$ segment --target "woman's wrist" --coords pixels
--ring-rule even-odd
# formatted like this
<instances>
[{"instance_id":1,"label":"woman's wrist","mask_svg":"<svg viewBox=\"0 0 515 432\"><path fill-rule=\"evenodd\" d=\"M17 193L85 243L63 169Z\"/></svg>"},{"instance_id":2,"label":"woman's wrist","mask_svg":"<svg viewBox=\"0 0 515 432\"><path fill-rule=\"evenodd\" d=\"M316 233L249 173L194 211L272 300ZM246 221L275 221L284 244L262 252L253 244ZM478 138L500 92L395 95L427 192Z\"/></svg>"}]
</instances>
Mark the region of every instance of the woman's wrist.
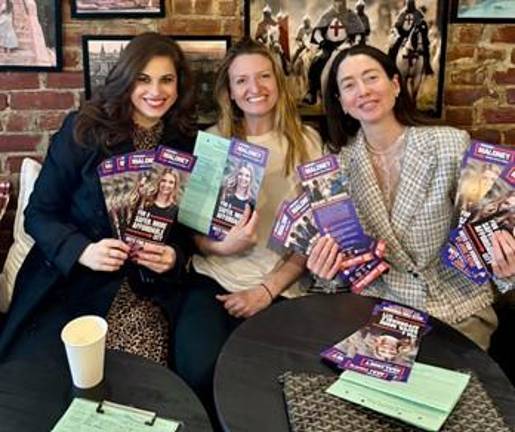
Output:
<instances>
[{"instance_id":1,"label":"woman's wrist","mask_svg":"<svg viewBox=\"0 0 515 432\"><path fill-rule=\"evenodd\" d=\"M264 289L268 295L272 304L273 300L274 302L275 296L272 290L266 283L262 282L260 283L260 287Z\"/></svg>"}]
</instances>

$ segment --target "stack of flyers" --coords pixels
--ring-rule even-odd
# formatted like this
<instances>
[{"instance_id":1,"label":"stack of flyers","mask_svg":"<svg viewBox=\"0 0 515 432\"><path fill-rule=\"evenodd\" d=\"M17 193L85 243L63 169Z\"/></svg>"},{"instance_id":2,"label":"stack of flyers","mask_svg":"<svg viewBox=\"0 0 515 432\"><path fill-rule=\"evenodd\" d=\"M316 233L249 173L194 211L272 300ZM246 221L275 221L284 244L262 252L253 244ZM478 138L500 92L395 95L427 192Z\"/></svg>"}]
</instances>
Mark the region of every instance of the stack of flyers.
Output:
<instances>
[{"instance_id":1,"label":"stack of flyers","mask_svg":"<svg viewBox=\"0 0 515 432\"><path fill-rule=\"evenodd\" d=\"M196 140L194 153L198 160L194 169L179 212L179 221L188 226L217 240L222 240L230 229L239 222L247 205L252 210L256 207L256 203L268 159L268 149L235 138L228 139L204 132L199 132Z\"/></svg>"},{"instance_id":2,"label":"stack of flyers","mask_svg":"<svg viewBox=\"0 0 515 432\"><path fill-rule=\"evenodd\" d=\"M298 167L298 171L304 190L311 199L311 209L314 223L318 229L320 235L330 235L337 243L344 258L341 268L340 278L356 293L360 293L367 285L389 269L388 264L383 260L386 244L381 240L375 240L365 233L357 215L355 207L350 195L348 178L342 173L336 156L328 155Z\"/></svg>"},{"instance_id":3,"label":"stack of flyers","mask_svg":"<svg viewBox=\"0 0 515 432\"><path fill-rule=\"evenodd\" d=\"M446 265L457 269L469 279L478 284L486 282L492 275L492 236L496 231L505 230L513 235L515 224L515 164L507 164L491 188L481 200L469 209L466 223L451 231L448 244L442 250L442 260Z\"/></svg>"},{"instance_id":4,"label":"stack of flyers","mask_svg":"<svg viewBox=\"0 0 515 432\"><path fill-rule=\"evenodd\" d=\"M422 336L429 330L427 313L388 301L383 301L375 306L371 317L365 326L335 345L321 352L322 358L341 369L345 369L382 379L403 382L407 381L419 349Z\"/></svg>"},{"instance_id":5,"label":"stack of flyers","mask_svg":"<svg viewBox=\"0 0 515 432\"><path fill-rule=\"evenodd\" d=\"M479 141L473 141L464 156L461 167L456 198L456 205L460 212L458 227L462 226L469 218L471 210L488 192L503 170L506 165L513 165L515 162L515 149L508 147L486 143Z\"/></svg>"},{"instance_id":6,"label":"stack of flyers","mask_svg":"<svg viewBox=\"0 0 515 432\"><path fill-rule=\"evenodd\" d=\"M492 234L500 230L506 230L513 234L515 218L515 195L514 191L515 179L514 169L515 163L515 150L511 148L475 141L465 154L461 170L456 201L460 216L457 228L451 230L448 243L442 248L441 255L442 262L447 266L456 269L470 280L479 285L484 283L492 277L491 261L492 257Z\"/></svg>"},{"instance_id":7,"label":"stack of flyers","mask_svg":"<svg viewBox=\"0 0 515 432\"><path fill-rule=\"evenodd\" d=\"M304 192L295 199L284 201L280 207L270 236L269 247L274 250L282 254L288 250L303 255L309 255L312 248L320 236L318 229L314 223L311 208L311 203L310 196Z\"/></svg>"},{"instance_id":8,"label":"stack of flyers","mask_svg":"<svg viewBox=\"0 0 515 432\"><path fill-rule=\"evenodd\" d=\"M108 213L114 234L117 238L122 239L130 244L136 244L140 245L145 242L164 243L172 223L176 220L178 206L189 175L195 163L195 158L191 155L162 146L154 150L143 150L116 156L105 160L99 165L98 170L101 185Z\"/></svg>"},{"instance_id":9,"label":"stack of flyers","mask_svg":"<svg viewBox=\"0 0 515 432\"><path fill-rule=\"evenodd\" d=\"M187 185L191 173L195 164L196 159L193 155L175 150L161 145L156 149L150 173L150 178L140 190L140 198L135 201L136 207L133 215L123 234L124 241L131 245L142 246L145 242L156 243L164 243L173 224L177 219L178 212L183 192Z\"/></svg>"}]
</instances>

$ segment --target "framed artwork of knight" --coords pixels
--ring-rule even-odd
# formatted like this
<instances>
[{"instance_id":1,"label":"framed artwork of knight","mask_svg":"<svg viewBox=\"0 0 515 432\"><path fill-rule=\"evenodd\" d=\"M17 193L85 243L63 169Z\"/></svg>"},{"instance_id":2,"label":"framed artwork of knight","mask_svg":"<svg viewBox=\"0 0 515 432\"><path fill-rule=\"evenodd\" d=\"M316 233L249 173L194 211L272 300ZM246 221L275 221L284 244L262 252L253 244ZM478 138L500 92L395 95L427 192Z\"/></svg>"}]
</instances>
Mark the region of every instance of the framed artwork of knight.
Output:
<instances>
[{"instance_id":1,"label":"framed artwork of knight","mask_svg":"<svg viewBox=\"0 0 515 432\"><path fill-rule=\"evenodd\" d=\"M245 26L246 34L266 44L275 52L287 75L289 84L297 99L301 113L305 115L322 114L322 95L332 59L338 51L355 44L369 44L380 48L394 59L420 109L437 116L441 113L444 74L447 18L447 1L441 0L245 0Z\"/></svg>"},{"instance_id":2,"label":"framed artwork of knight","mask_svg":"<svg viewBox=\"0 0 515 432\"><path fill-rule=\"evenodd\" d=\"M62 63L60 2L56 0L0 0L0 71L12 70L57 71L61 69Z\"/></svg>"}]
</instances>

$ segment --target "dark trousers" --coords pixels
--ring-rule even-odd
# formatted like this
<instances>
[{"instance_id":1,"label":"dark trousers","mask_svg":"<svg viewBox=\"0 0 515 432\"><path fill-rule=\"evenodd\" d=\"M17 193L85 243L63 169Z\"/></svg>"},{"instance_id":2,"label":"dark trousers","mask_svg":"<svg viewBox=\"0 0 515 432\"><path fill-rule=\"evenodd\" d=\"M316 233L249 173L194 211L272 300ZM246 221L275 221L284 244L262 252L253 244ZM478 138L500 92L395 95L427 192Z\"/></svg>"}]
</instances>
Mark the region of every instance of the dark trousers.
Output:
<instances>
[{"instance_id":1,"label":"dark trousers","mask_svg":"<svg viewBox=\"0 0 515 432\"><path fill-rule=\"evenodd\" d=\"M175 338L175 364L177 372L196 393L203 403L213 422L216 417L213 395L213 378L216 361L225 342L233 331L244 320L235 318L228 314L221 302L216 299L216 294L225 294L229 293L214 280L206 276L192 272L185 284L184 297L176 325Z\"/></svg>"}]
</instances>

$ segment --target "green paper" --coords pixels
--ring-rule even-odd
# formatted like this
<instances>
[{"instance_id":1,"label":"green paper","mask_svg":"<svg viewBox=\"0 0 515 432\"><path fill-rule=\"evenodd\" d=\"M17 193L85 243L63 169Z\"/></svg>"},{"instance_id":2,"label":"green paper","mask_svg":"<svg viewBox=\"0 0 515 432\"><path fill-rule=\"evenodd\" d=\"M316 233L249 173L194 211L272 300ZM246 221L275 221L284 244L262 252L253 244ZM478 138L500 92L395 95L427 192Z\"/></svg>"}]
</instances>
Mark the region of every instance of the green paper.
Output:
<instances>
[{"instance_id":1,"label":"green paper","mask_svg":"<svg viewBox=\"0 0 515 432\"><path fill-rule=\"evenodd\" d=\"M213 214L217 201L230 146L230 140L222 137L200 131L198 135L195 146L194 155L198 157L194 168L189 179L188 185L182 198L178 216L179 222L205 234L209 233Z\"/></svg>"},{"instance_id":2,"label":"green paper","mask_svg":"<svg viewBox=\"0 0 515 432\"><path fill-rule=\"evenodd\" d=\"M153 413L107 402L102 405L103 413L96 412L99 402L76 398L72 402L65 413L54 427L51 432L138 432L142 431L151 432L173 432L178 431L181 423L175 421L157 417L151 426L144 423L152 420Z\"/></svg>"},{"instance_id":3,"label":"green paper","mask_svg":"<svg viewBox=\"0 0 515 432\"><path fill-rule=\"evenodd\" d=\"M328 393L405 422L430 431L438 431L441 427L459 399L469 380L469 375L441 368L420 363L415 363L407 383L386 381L350 371L343 372L338 380L327 389Z\"/></svg>"}]
</instances>

